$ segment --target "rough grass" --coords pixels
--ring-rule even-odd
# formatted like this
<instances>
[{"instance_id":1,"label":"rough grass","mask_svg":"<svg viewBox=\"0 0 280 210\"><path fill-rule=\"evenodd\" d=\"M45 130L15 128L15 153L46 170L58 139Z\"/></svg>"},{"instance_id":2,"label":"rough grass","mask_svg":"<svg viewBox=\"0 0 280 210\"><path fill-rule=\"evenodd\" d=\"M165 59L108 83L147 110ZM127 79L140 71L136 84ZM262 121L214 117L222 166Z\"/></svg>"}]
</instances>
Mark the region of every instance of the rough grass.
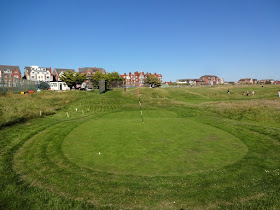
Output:
<instances>
[{"instance_id":1,"label":"rough grass","mask_svg":"<svg viewBox=\"0 0 280 210\"><path fill-rule=\"evenodd\" d=\"M0 126L10 125L17 122L20 122L40 116L40 110L42 116L56 113L56 111L77 100L81 98L81 94L83 96L88 93L75 91L69 92L61 92L43 91L41 92L37 92L30 94L26 94L22 95L18 93L8 93L0 95Z\"/></svg>"},{"instance_id":2,"label":"rough grass","mask_svg":"<svg viewBox=\"0 0 280 210\"><path fill-rule=\"evenodd\" d=\"M114 90L101 95L94 93L64 93L75 98L65 105L60 105L53 115L34 119L11 126L2 127L0 131L0 209L98 209L103 208L112 209L215 209L219 208L228 209L280 209L279 197L280 187L280 147L279 102L277 96L278 86L259 87L255 86L232 87L230 95L226 94L227 87L205 88L196 88L140 89L143 112L147 110L164 110L176 113L177 118L192 118L198 122L230 134L241 141L248 149L246 155L238 161L220 168L216 168L196 173L171 176L160 176L152 175L148 176L120 174L84 167L72 161L66 156L62 146L65 142L65 138L78 126L93 119L93 128L95 119L102 119L110 113L133 111L139 110L137 89L128 89L125 93L121 90ZM250 88L256 91L255 97L242 95L243 91ZM36 95L32 96L39 101ZM67 118L66 112L71 116Z\"/></svg>"}]
</instances>

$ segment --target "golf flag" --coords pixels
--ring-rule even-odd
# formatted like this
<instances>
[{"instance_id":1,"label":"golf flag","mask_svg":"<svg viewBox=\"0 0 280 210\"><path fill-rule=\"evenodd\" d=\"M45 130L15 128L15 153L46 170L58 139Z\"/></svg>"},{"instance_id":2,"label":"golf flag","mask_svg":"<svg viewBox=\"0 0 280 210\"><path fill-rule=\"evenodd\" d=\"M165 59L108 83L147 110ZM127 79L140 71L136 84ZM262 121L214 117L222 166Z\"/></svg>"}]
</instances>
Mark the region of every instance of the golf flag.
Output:
<instances>
[{"instance_id":1,"label":"golf flag","mask_svg":"<svg viewBox=\"0 0 280 210\"><path fill-rule=\"evenodd\" d=\"M139 88L138 90L138 96L139 94Z\"/></svg>"}]
</instances>

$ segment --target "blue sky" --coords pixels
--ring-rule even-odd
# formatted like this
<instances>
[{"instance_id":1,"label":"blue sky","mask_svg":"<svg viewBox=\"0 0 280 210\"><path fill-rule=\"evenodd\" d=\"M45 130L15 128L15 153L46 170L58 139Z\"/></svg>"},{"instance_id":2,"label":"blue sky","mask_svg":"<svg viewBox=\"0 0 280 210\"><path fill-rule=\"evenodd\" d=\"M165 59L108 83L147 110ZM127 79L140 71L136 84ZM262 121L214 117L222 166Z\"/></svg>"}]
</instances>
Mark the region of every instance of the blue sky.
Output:
<instances>
[{"instance_id":1,"label":"blue sky","mask_svg":"<svg viewBox=\"0 0 280 210\"><path fill-rule=\"evenodd\" d=\"M162 73L164 81L188 78L198 78L205 74L212 74L222 77L227 81L236 81L241 78L250 77L261 79L280 79L280 0L90 0L44 0L28 1L0 0L0 65L19 65L22 71L25 66L35 65L56 68L72 68L76 69L87 66L105 68L107 72L117 71L122 74L137 71Z\"/></svg>"}]
</instances>

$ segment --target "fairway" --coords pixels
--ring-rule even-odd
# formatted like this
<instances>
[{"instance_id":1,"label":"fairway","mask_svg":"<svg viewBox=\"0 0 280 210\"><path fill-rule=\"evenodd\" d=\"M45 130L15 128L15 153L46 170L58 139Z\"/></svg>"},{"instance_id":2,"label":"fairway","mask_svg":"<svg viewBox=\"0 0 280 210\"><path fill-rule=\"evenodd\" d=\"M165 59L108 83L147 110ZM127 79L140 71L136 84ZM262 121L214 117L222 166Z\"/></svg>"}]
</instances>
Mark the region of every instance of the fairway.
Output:
<instances>
[{"instance_id":1,"label":"fairway","mask_svg":"<svg viewBox=\"0 0 280 210\"><path fill-rule=\"evenodd\" d=\"M167 111L151 111L149 110L144 112L145 120L142 124L139 111L118 112L116 113L105 115L100 119L93 119L86 122L74 129L64 140L62 148L64 153L69 160L81 166L94 170L112 173L121 174L153 176L169 176L173 175L178 176L219 168L235 162L241 158L247 151L247 147L237 138L224 131L208 125L198 122L193 119L189 119L177 118L176 113Z\"/></svg>"}]
</instances>

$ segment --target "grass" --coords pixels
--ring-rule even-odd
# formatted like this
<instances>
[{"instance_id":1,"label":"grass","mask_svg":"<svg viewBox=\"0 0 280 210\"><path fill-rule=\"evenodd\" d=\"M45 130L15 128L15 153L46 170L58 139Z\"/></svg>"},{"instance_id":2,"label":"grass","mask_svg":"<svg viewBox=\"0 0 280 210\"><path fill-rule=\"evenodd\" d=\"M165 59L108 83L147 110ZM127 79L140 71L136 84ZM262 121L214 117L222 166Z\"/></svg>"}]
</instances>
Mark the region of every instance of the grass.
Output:
<instances>
[{"instance_id":1,"label":"grass","mask_svg":"<svg viewBox=\"0 0 280 210\"><path fill-rule=\"evenodd\" d=\"M75 101L81 98L81 93L73 91L74 92L58 92L44 91L39 93L36 92L31 94L26 94L22 95L18 93L6 93L0 95L0 126L10 125L14 123L21 122L40 116L40 110L42 115L48 115L55 114L57 110L58 110Z\"/></svg>"},{"instance_id":2,"label":"grass","mask_svg":"<svg viewBox=\"0 0 280 210\"><path fill-rule=\"evenodd\" d=\"M95 93L81 92L63 93L72 99L67 103L56 101L57 107L51 115L33 119L11 126L2 127L0 131L0 209L78 209L105 208L136 209L218 209L279 209L280 157L279 149L280 141L279 105L280 101L277 97L278 86L243 86L231 88L231 94L226 94L227 87L203 88L190 88L140 89L145 124L141 123L137 93L137 89L130 89L124 93L120 90L114 90L102 95ZM242 92L247 89L256 91L256 96L243 96ZM34 95L37 104L41 99L50 102L56 93L45 93L54 95L48 99ZM192 149L194 154L184 154ZM141 135L138 139L131 136ZM8 96L9 99L19 96ZM65 115L68 111L70 118Z\"/></svg>"},{"instance_id":3,"label":"grass","mask_svg":"<svg viewBox=\"0 0 280 210\"><path fill-rule=\"evenodd\" d=\"M120 112L103 116L102 119L94 119L82 124L73 130L63 141L62 149L66 157L78 165L96 170L119 174L141 175L148 176L178 176L219 168L237 161L247 152L247 147L237 138L223 131L204 124L191 119L177 118L176 113L161 111L144 111L145 123L142 123L139 117L139 111ZM30 153L31 149L25 149Z\"/></svg>"}]
</instances>

